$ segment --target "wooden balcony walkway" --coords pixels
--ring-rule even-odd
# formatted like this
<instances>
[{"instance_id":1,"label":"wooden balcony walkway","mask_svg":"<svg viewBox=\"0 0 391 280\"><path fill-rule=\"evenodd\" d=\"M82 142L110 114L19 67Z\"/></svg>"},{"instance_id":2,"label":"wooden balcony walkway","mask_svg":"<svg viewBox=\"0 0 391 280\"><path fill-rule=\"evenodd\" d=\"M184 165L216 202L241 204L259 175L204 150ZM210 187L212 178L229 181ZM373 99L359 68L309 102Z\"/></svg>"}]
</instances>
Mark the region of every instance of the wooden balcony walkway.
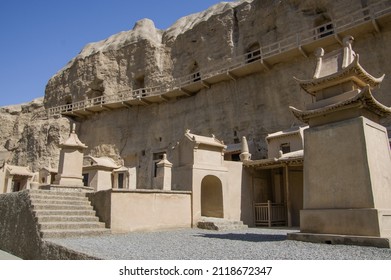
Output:
<instances>
[{"instance_id":1,"label":"wooden balcony walkway","mask_svg":"<svg viewBox=\"0 0 391 280\"><path fill-rule=\"evenodd\" d=\"M106 110L114 110L120 108L161 103L180 96L192 96L202 89L223 81L234 80L257 72L269 70L273 64L290 60L297 56L307 56L318 48L342 42L342 38L347 35L356 36L374 31L380 32L382 28L387 25L391 17L391 8L390 1L383 0L350 14L309 30L305 30L289 36L279 41L248 53L215 64L211 67L173 80L163 86L121 91L114 95L97 97L47 109L44 114L48 118L61 115L83 117Z\"/></svg>"}]
</instances>

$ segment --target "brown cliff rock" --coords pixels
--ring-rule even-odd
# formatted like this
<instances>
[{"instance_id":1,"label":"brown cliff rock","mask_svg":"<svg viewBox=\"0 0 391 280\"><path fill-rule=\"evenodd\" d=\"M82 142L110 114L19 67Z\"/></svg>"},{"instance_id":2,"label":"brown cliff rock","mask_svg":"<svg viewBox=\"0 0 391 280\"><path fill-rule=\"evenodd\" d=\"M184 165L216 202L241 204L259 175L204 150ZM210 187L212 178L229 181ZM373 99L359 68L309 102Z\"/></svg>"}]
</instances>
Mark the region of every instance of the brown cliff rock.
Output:
<instances>
[{"instance_id":1,"label":"brown cliff rock","mask_svg":"<svg viewBox=\"0 0 391 280\"><path fill-rule=\"evenodd\" d=\"M89 44L48 82L43 103L46 109L101 96L119 96L121 92L157 86L170 87L185 77L199 71L201 76L213 69L223 68L238 59L245 60L247 52L264 47L278 47L278 43L292 35L295 43L297 33L304 31L312 35L318 31L316 27L359 10L375 1L290 0L286 1L264 0L241 0L215 5L202 12L181 18L166 30L157 30L151 20L145 19L138 21L132 30L121 32L99 42ZM116 160L122 159L127 167L138 167L138 187L150 186L152 172L152 158L155 153L166 151L168 155L188 127L196 134L207 135L213 134L227 144L233 144L243 136L247 137L253 160L266 156L265 137L268 133L289 127L297 122L288 109L289 105L301 108L311 100L301 92L293 77L308 77L314 70L312 52L298 53L283 60L270 60L263 70L251 73L245 76L208 85L187 97L170 98L164 102L118 109L92 114L83 119L74 117L78 122L79 137L89 148L85 153L97 156L109 156ZM0 137L0 149L11 151L13 164L30 164L35 167L48 165L49 159L53 165L57 164L59 141L69 133L69 122L68 118L46 119L34 118L34 114L44 109L30 105L0 108L0 119L4 125ZM356 40L355 49L366 69L373 74L391 73L391 64L385 62L389 56L390 28L383 28L380 34L373 31L359 34ZM391 79L386 78L382 85L382 92L376 97L385 104L391 105L391 99L385 93L391 90ZM339 47L338 41L333 36L324 47L329 50Z\"/></svg>"}]
</instances>

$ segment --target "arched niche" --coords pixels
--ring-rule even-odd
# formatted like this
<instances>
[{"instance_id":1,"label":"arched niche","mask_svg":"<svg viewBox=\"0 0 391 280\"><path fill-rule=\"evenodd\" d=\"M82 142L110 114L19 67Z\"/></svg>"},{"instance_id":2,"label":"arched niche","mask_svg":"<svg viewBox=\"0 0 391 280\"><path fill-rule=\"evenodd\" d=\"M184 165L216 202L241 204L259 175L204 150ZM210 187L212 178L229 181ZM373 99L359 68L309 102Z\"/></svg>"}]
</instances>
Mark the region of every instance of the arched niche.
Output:
<instances>
[{"instance_id":1,"label":"arched niche","mask_svg":"<svg viewBox=\"0 0 391 280\"><path fill-rule=\"evenodd\" d=\"M221 180L215 176L209 175L204 177L201 183L201 216L208 217L224 218L223 203L223 193Z\"/></svg>"}]
</instances>

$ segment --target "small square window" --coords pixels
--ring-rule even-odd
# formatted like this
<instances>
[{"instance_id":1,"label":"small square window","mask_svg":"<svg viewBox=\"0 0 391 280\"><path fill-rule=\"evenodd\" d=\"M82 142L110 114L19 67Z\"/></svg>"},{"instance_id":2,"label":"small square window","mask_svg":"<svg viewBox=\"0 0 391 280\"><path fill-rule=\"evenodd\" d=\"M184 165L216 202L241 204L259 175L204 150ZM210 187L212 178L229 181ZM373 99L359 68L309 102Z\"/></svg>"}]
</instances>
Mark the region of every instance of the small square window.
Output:
<instances>
[{"instance_id":1,"label":"small square window","mask_svg":"<svg viewBox=\"0 0 391 280\"><path fill-rule=\"evenodd\" d=\"M283 154L289 153L291 151L290 147L290 143L284 143L280 145L280 150L281 150Z\"/></svg>"}]
</instances>

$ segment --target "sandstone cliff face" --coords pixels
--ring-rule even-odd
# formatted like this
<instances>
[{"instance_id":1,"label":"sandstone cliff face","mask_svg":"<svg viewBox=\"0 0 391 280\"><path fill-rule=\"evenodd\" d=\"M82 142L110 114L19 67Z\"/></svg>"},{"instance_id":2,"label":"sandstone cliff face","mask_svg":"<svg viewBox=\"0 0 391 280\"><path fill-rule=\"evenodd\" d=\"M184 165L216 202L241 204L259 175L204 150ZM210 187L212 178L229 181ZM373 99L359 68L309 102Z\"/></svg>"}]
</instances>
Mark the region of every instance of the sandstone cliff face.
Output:
<instances>
[{"instance_id":1,"label":"sandstone cliff face","mask_svg":"<svg viewBox=\"0 0 391 280\"><path fill-rule=\"evenodd\" d=\"M216 5L203 12L182 18L166 30L157 30L151 20L145 19L137 22L132 30L116 34L103 41L89 44L71 61L48 81L43 105L48 108L100 96L120 95L121 91L156 86L170 86L181 77L197 72L203 75L212 67L229 63L235 57L241 56L251 50L274 43L302 30L308 30L377 1L345 0L300 1L296 0L281 1L271 0L243 0ZM214 134L227 144L235 143L243 136L248 137L253 160L266 156L265 136L269 133L298 124L288 109L289 104L301 109L312 100L300 90L293 77L308 78L314 73L314 58L302 55L280 62L271 63L268 70L251 74L245 77L222 82L206 87L191 97L172 98L166 102L120 109L94 114L79 121L79 139L89 147L86 153L95 156L109 156L118 161L123 161L126 166L137 168L138 187L149 187L152 181L154 153L167 152L169 157L178 140L182 138L184 131L189 128L194 133L204 135ZM50 158L52 165L57 166L59 141L69 134L69 120L65 118L31 121L35 113L13 108L1 108L0 117L4 124L4 132L0 137L0 149L12 151L14 164L38 166L47 166ZM360 54L362 65L373 75L387 74L377 98L387 105L391 105L391 99L386 93L391 90L391 79L387 78L391 70L391 64L384 63L388 57L391 34L388 28L379 33L369 32L356 38L355 51ZM328 50L338 48L337 44L327 46Z\"/></svg>"},{"instance_id":2,"label":"sandstone cliff face","mask_svg":"<svg viewBox=\"0 0 391 280\"><path fill-rule=\"evenodd\" d=\"M152 21L145 19L136 23L135 27L131 30L114 35L104 41L87 45L67 66L50 79L46 87L45 102L45 106L49 107L101 96L104 95L113 95L125 90L141 88L154 86L163 82L162 77L169 68L168 61L165 57L165 50L161 43L162 31L156 29Z\"/></svg>"},{"instance_id":3,"label":"sandstone cliff face","mask_svg":"<svg viewBox=\"0 0 391 280\"><path fill-rule=\"evenodd\" d=\"M136 23L133 29L113 35L105 40L87 45L78 55L53 77L49 81L46 89L45 100L45 106L50 107L105 95L115 95L126 90L170 84L173 80L198 71L205 71L210 67L247 52L254 46L267 45L282 39L289 34L305 29L310 29L336 16L340 16L341 9L335 7L345 3L343 13L360 8L361 1L300 1L296 0L282 1L269 0L265 1L255 0L243 0L231 2L223 2L214 6L203 12L191 15L180 19L165 31L156 29L152 21L147 19L143 19Z\"/></svg>"},{"instance_id":4,"label":"sandstone cliff face","mask_svg":"<svg viewBox=\"0 0 391 280\"><path fill-rule=\"evenodd\" d=\"M26 104L4 107L0 108L0 120L1 124L0 145L0 152L9 152L10 155L8 161L9 164L24 166L29 166L33 172L37 172L42 167L57 167L59 156L59 144L69 133L69 120L65 118L51 119L42 119L42 114L44 110L42 99L38 99Z\"/></svg>"}]
</instances>

